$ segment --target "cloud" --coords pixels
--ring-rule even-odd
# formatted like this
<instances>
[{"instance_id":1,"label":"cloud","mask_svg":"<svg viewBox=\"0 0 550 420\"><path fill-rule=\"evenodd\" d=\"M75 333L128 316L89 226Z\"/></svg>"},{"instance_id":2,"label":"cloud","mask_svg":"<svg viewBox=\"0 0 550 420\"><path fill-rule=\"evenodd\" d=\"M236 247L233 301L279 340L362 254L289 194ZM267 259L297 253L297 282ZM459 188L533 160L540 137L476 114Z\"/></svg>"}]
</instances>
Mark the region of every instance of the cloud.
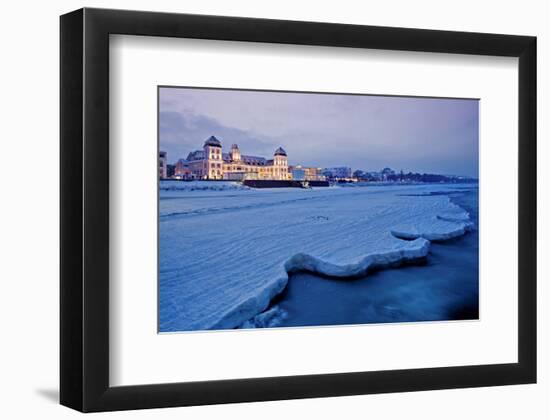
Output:
<instances>
[{"instance_id":1,"label":"cloud","mask_svg":"<svg viewBox=\"0 0 550 420\"><path fill-rule=\"evenodd\" d=\"M258 137L246 131L231 127L227 127L212 118L190 112L184 114L172 111L161 111L159 115L159 124L160 148L168 153L168 162L174 162L181 158L185 158L189 152L202 148L204 140L214 134L222 143L224 150L228 150L231 144L237 143L244 154L271 156L278 146L275 142L271 142L267 139Z\"/></svg>"}]
</instances>

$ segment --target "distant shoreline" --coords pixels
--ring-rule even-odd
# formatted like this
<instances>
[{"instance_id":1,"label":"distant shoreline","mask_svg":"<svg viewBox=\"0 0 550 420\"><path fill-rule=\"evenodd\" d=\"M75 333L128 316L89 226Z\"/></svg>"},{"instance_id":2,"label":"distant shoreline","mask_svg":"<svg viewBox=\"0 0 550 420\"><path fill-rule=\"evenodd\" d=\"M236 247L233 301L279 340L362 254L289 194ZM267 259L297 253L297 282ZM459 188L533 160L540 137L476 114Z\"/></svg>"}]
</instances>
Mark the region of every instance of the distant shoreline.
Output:
<instances>
[{"instance_id":1,"label":"distant shoreline","mask_svg":"<svg viewBox=\"0 0 550 420\"><path fill-rule=\"evenodd\" d=\"M452 181L438 182L429 182L407 181L344 181L340 182L336 181L328 181L332 184L346 184L369 185L380 185L384 186L397 185L429 185L452 184L479 184L479 180L474 178L468 178L466 179L457 179ZM165 182L223 182L242 183L242 181L219 179L184 179L166 178L162 178L158 181Z\"/></svg>"}]
</instances>

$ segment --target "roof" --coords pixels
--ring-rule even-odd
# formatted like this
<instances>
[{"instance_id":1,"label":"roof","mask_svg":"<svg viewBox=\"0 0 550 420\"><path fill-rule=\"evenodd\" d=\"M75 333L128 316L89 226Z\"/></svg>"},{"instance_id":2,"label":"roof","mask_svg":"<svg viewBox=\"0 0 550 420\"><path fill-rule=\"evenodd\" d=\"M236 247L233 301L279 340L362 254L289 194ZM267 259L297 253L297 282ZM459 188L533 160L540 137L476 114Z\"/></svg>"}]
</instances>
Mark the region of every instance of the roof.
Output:
<instances>
[{"instance_id":1,"label":"roof","mask_svg":"<svg viewBox=\"0 0 550 420\"><path fill-rule=\"evenodd\" d=\"M221 147L221 143L215 136L211 136L205 141L204 146L210 145L208 146Z\"/></svg>"},{"instance_id":2,"label":"roof","mask_svg":"<svg viewBox=\"0 0 550 420\"><path fill-rule=\"evenodd\" d=\"M285 150L281 147L280 147L275 151L274 155L278 155L287 156L287 154Z\"/></svg>"},{"instance_id":3,"label":"roof","mask_svg":"<svg viewBox=\"0 0 550 420\"><path fill-rule=\"evenodd\" d=\"M253 156L245 155L241 155L241 160L248 164L265 165L266 161L266 159L262 157Z\"/></svg>"},{"instance_id":4,"label":"roof","mask_svg":"<svg viewBox=\"0 0 550 420\"><path fill-rule=\"evenodd\" d=\"M195 150L197 151L190 152L188 155L186 160L189 161L203 160L204 158L204 151L200 150Z\"/></svg>"}]
</instances>

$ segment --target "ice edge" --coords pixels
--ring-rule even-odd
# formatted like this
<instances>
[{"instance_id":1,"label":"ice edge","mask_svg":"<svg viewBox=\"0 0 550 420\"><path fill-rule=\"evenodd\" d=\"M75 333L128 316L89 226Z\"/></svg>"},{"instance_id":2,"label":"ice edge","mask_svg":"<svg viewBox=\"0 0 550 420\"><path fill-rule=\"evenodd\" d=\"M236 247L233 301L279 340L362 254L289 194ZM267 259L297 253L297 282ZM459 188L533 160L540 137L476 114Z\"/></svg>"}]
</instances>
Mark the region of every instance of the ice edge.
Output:
<instances>
[{"instance_id":1,"label":"ice edge","mask_svg":"<svg viewBox=\"0 0 550 420\"><path fill-rule=\"evenodd\" d=\"M309 272L323 276L344 279L362 276L373 270L378 270L397 266L421 260L427 256L430 248L430 241L423 238L417 238L404 248L381 253L374 253L366 255L359 262L341 265L334 264L304 253L298 253L287 260L283 265L285 276L280 278L268 287L264 288L261 293L250 297L229 310L223 315L208 329L226 329L244 326L250 328L258 323L251 321L255 318L262 315L269 307L273 299L284 291L288 283L290 275L297 272Z\"/></svg>"}]
</instances>

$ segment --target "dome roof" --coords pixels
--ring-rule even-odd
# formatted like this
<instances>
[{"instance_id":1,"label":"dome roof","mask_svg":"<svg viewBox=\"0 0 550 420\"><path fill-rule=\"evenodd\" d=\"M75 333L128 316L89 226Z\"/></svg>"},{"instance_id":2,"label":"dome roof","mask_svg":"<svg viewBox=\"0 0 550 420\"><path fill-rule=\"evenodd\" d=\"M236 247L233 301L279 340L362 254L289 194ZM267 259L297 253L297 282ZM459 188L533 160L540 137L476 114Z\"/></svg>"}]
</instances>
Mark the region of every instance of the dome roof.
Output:
<instances>
[{"instance_id":1,"label":"dome roof","mask_svg":"<svg viewBox=\"0 0 550 420\"><path fill-rule=\"evenodd\" d=\"M205 141L204 146L212 146L221 147L221 143L215 136L211 136Z\"/></svg>"},{"instance_id":2,"label":"dome roof","mask_svg":"<svg viewBox=\"0 0 550 420\"><path fill-rule=\"evenodd\" d=\"M281 147L280 147L275 151L274 155L276 156L278 155L287 156L287 154L285 150Z\"/></svg>"}]
</instances>

